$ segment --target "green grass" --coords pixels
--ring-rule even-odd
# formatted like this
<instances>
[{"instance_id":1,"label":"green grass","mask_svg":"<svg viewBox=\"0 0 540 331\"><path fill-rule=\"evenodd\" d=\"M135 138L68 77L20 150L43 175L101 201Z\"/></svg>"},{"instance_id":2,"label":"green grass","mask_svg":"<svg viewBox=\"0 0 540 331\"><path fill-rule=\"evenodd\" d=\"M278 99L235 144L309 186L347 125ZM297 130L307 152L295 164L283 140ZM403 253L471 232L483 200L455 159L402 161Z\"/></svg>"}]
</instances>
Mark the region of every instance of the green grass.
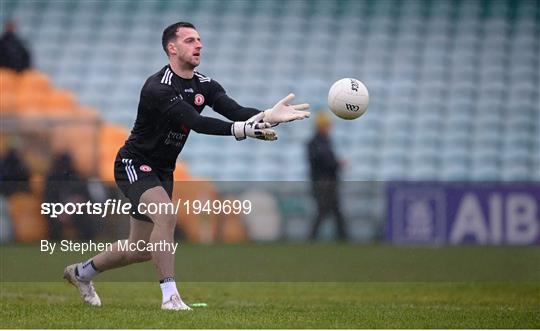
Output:
<instances>
[{"instance_id":1,"label":"green grass","mask_svg":"<svg viewBox=\"0 0 540 331\"><path fill-rule=\"evenodd\" d=\"M97 284L104 306L99 308L86 307L81 303L74 289L66 284L50 283L10 283L2 285L2 308L0 314L3 328L243 328L540 328L538 284L525 283L513 284L489 283L485 284L469 283L234 283L187 283L180 287L186 302L206 302L210 306L189 312L164 312L159 310L160 296L158 285L151 283L108 283Z\"/></svg>"},{"instance_id":2,"label":"green grass","mask_svg":"<svg viewBox=\"0 0 540 331\"><path fill-rule=\"evenodd\" d=\"M490 247L452 247L440 248L339 245L221 245L209 246L190 245L181 247L177 255L177 269L180 275L179 288L186 303L207 302L208 308L198 308L191 312L165 312L159 310L161 295L157 282L128 282L127 280L153 279L152 265L147 263L96 277L96 286L104 305L98 309L83 305L75 289L67 284L56 281L61 275L62 266L82 258L77 255L45 255L33 246L1 246L0 260L2 269L0 323L3 328L306 328L540 328L540 250L535 247L512 248Z\"/></svg>"},{"instance_id":3,"label":"green grass","mask_svg":"<svg viewBox=\"0 0 540 331\"><path fill-rule=\"evenodd\" d=\"M399 282L446 281L451 282L514 281L540 281L540 249L536 247L477 247L473 246L453 247L402 247L378 245L369 246L346 244L255 244L233 245L207 245L181 244L176 253L176 275L179 280L193 282L330 282L386 281ZM56 252L51 255L40 251L39 246L10 245L0 247L0 281L58 281L65 265L88 259L96 253L83 255L73 252ZM100 281L155 281L152 264L144 263L112 271L99 276Z\"/></svg>"}]
</instances>

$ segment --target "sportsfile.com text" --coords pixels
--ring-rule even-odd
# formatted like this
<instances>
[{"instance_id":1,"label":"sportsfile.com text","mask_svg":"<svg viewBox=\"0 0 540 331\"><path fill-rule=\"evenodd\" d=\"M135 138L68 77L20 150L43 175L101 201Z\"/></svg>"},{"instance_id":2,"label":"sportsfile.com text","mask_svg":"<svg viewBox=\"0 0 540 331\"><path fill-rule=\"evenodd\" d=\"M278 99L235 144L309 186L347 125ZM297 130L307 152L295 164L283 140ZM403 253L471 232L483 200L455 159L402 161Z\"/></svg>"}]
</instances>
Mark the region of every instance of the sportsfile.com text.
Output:
<instances>
[{"instance_id":1,"label":"sportsfile.com text","mask_svg":"<svg viewBox=\"0 0 540 331\"><path fill-rule=\"evenodd\" d=\"M250 200L186 200L178 199L175 203L171 202L157 203L139 203L136 208L137 212L144 215L149 214L177 214L181 211L186 215L192 214L196 215L203 214L232 214L237 215L242 214L246 215L251 213L252 209L252 204ZM71 215L81 215L85 214L92 215L100 215L103 219L109 215L130 215L134 214L134 209L131 203L115 199L109 199L104 202L91 202L91 201L75 203L76 202L62 203L41 203L41 215L48 215L52 218L56 218L60 215L64 214Z\"/></svg>"}]
</instances>

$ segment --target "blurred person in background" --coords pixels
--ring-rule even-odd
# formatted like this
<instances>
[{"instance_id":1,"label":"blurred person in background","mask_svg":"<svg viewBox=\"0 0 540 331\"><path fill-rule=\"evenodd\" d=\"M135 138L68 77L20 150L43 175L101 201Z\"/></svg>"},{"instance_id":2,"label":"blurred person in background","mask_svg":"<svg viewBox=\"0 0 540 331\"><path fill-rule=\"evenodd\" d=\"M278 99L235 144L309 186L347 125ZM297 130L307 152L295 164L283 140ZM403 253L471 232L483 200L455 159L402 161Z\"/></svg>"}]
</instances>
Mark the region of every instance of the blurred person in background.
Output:
<instances>
[{"instance_id":1,"label":"blurred person in background","mask_svg":"<svg viewBox=\"0 0 540 331\"><path fill-rule=\"evenodd\" d=\"M319 111L316 118L316 130L315 134L308 143L308 160L310 168L310 178L312 182L312 193L317 206L317 213L313 222L312 229L310 236L311 241L317 239L320 226L325 217L334 215L337 235L340 240L348 240L345 222L341 212L339 196L339 174L342 164L337 158L330 139L331 121L330 117L322 111Z\"/></svg>"},{"instance_id":2,"label":"blurred person in background","mask_svg":"<svg viewBox=\"0 0 540 331\"><path fill-rule=\"evenodd\" d=\"M23 159L20 155L19 150L11 146L7 151L0 161L0 179L2 183L1 187L0 194L8 196L18 192L27 192L30 190L29 185L29 170Z\"/></svg>"},{"instance_id":3,"label":"blurred person in background","mask_svg":"<svg viewBox=\"0 0 540 331\"><path fill-rule=\"evenodd\" d=\"M46 185L44 195L44 202L51 203L86 203L89 199L89 193L87 189L87 180L75 169L71 155L67 153L63 153L56 156L53 161L46 177ZM97 230L97 222L92 216L85 213L69 215L64 213L53 218L49 215L49 235L50 239L59 240L66 238L66 230L69 225L72 225L76 231L77 239L86 240L94 238Z\"/></svg>"},{"instance_id":4,"label":"blurred person in background","mask_svg":"<svg viewBox=\"0 0 540 331\"><path fill-rule=\"evenodd\" d=\"M31 67L31 54L23 42L16 33L16 25L14 21L9 20L5 23L3 35L0 38L0 67L10 68L19 72Z\"/></svg>"},{"instance_id":5,"label":"blurred person in background","mask_svg":"<svg viewBox=\"0 0 540 331\"><path fill-rule=\"evenodd\" d=\"M127 243L144 242L151 245L160 245L166 249L128 251L119 249L118 242L112 245L112 250L104 251L87 261L70 265L64 271L64 278L77 287L83 300L90 305L101 306L101 301L95 290L92 279L100 272L139 262L153 260L162 293L162 310L192 310L182 301L176 286L172 245L177 216L170 212L150 214L141 214L138 210L138 205L170 204L173 188L173 173L177 158L184 146L191 130L198 133L233 137L241 141L248 137L264 140L276 140L277 136L271 127L281 123L309 117L308 104L288 105L295 95L290 94L271 108L264 111L241 106L227 95L220 83L194 70L200 65L202 45L198 30L189 22L178 22L167 27L162 33L162 45L170 63L148 78L141 91L137 116L131 135L118 153L115 163L115 179L119 188L130 201L133 207L130 219L130 233ZM230 121L200 115L207 104Z\"/></svg>"}]
</instances>

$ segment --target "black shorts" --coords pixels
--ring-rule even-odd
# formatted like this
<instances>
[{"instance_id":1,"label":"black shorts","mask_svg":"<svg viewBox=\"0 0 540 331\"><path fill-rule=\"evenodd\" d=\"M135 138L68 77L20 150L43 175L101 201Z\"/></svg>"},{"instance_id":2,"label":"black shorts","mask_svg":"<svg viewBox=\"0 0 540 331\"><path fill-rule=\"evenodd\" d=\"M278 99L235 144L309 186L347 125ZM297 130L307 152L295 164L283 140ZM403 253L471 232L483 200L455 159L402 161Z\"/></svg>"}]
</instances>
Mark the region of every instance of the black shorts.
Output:
<instances>
[{"instance_id":1,"label":"black shorts","mask_svg":"<svg viewBox=\"0 0 540 331\"><path fill-rule=\"evenodd\" d=\"M164 188L170 198L172 199L173 186L174 182L172 171L162 171L153 168L146 162L130 155L125 150L120 149L115 160L114 169L115 182L125 196L129 199L132 206L131 212L131 216L138 220L152 222L148 216L138 213L138 205L142 194L149 189L155 187L160 186Z\"/></svg>"}]
</instances>

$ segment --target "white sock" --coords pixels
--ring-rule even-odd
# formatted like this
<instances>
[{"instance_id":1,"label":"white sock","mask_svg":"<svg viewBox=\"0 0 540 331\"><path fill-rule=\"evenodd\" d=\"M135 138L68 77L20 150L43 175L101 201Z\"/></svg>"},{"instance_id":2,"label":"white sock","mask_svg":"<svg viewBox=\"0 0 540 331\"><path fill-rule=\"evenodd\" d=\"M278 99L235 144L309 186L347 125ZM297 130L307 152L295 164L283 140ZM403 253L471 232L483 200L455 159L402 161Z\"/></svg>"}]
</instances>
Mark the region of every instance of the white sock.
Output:
<instances>
[{"instance_id":1,"label":"white sock","mask_svg":"<svg viewBox=\"0 0 540 331\"><path fill-rule=\"evenodd\" d=\"M171 296L175 294L179 296L174 277L169 277L160 281L160 287L162 291L162 303L164 303L170 300Z\"/></svg>"},{"instance_id":2,"label":"white sock","mask_svg":"<svg viewBox=\"0 0 540 331\"><path fill-rule=\"evenodd\" d=\"M76 274L77 279L81 281L85 281L85 282L89 281L96 275L100 272L100 271L96 269L94 264L92 260L88 260L87 262L78 264L75 272Z\"/></svg>"}]
</instances>

